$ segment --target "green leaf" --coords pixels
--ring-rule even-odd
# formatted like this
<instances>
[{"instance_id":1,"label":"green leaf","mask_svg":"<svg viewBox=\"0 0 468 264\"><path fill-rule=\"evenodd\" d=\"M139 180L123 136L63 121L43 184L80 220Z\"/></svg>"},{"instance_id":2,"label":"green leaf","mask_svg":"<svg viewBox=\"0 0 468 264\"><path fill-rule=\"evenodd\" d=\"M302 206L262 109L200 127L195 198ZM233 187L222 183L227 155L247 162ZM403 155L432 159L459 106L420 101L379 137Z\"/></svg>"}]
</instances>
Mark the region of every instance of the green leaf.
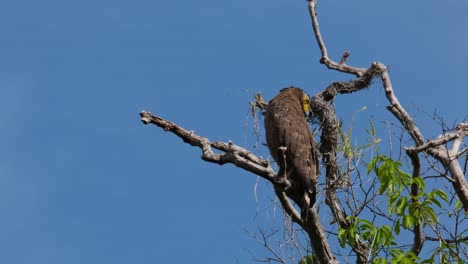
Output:
<instances>
[{"instance_id":1,"label":"green leaf","mask_svg":"<svg viewBox=\"0 0 468 264\"><path fill-rule=\"evenodd\" d=\"M383 258L379 257L379 258L372 260L372 264L387 264L387 260Z\"/></svg>"},{"instance_id":2,"label":"green leaf","mask_svg":"<svg viewBox=\"0 0 468 264\"><path fill-rule=\"evenodd\" d=\"M441 257L442 255L440 263L445 263L443 264L447 263L447 264L449 263L447 253L443 252L441 253Z\"/></svg>"},{"instance_id":3,"label":"green leaf","mask_svg":"<svg viewBox=\"0 0 468 264\"><path fill-rule=\"evenodd\" d=\"M367 172L368 175L372 169L373 170L376 165L376 164L378 157L379 156L372 158L370 162L368 163L366 172Z\"/></svg>"},{"instance_id":4,"label":"green leaf","mask_svg":"<svg viewBox=\"0 0 468 264\"><path fill-rule=\"evenodd\" d=\"M359 221L360 225L361 233L360 232L361 237L365 240L371 240L374 235L377 229L374 226L370 221L364 219L360 219Z\"/></svg>"},{"instance_id":5,"label":"green leaf","mask_svg":"<svg viewBox=\"0 0 468 264\"><path fill-rule=\"evenodd\" d=\"M372 131L372 137L375 138L376 136L376 130L374 125L372 121L373 120L369 120Z\"/></svg>"},{"instance_id":6,"label":"green leaf","mask_svg":"<svg viewBox=\"0 0 468 264\"><path fill-rule=\"evenodd\" d=\"M415 202L411 204L410 204L408 208L408 211L410 215L416 219L419 219L421 216L421 208L422 206L420 202Z\"/></svg>"},{"instance_id":7,"label":"green leaf","mask_svg":"<svg viewBox=\"0 0 468 264\"><path fill-rule=\"evenodd\" d=\"M446 193L443 191L439 189L437 189L433 191L434 193L446 202L448 202L448 198Z\"/></svg>"},{"instance_id":8,"label":"green leaf","mask_svg":"<svg viewBox=\"0 0 468 264\"><path fill-rule=\"evenodd\" d=\"M392 249L391 248L390 253L394 259L398 259L402 257L402 254L404 257L404 251L400 249Z\"/></svg>"},{"instance_id":9,"label":"green leaf","mask_svg":"<svg viewBox=\"0 0 468 264\"><path fill-rule=\"evenodd\" d=\"M398 220L395 224L394 229L395 234L398 235L399 235L400 231L400 223Z\"/></svg>"},{"instance_id":10,"label":"green leaf","mask_svg":"<svg viewBox=\"0 0 468 264\"><path fill-rule=\"evenodd\" d=\"M347 236L347 230L342 228L339 228L338 231L338 237L340 245L343 248L345 248L346 244Z\"/></svg>"},{"instance_id":11,"label":"green leaf","mask_svg":"<svg viewBox=\"0 0 468 264\"><path fill-rule=\"evenodd\" d=\"M424 206L422 212L423 215L425 219L432 222L433 223L437 223L438 221L437 217L432 207L426 206Z\"/></svg>"},{"instance_id":12,"label":"green leaf","mask_svg":"<svg viewBox=\"0 0 468 264\"><path fill-rule=\"evenodd\" d=\"M402 221L402 225L405 229L409 229L413 227L414 225L414 217L409 215L404 215Z\"/></svg>"},{"instance_id":13,"label":"green leaf","mask_svg":"<svg viewBox=\"0 0 468 264\"><path fill-rule=\"evenodd\" d=\"M361 224L361 228L365 230L375 230L375 228L373 224L369 221L364 219L360 219L359 221Z\"/></svg>"},{"instance_id":14,"label":"green leaf","mask_svg":"<svg viewBox=\"0 0 468 264\"><path fill-rule=\"evenodd\" d=\"M431 199L431 202L435 204L440 208L443 206L441 204L435 197Z\"/></svg>"},{"instance_id":15,"label":"green leaf","mask_svg":"<svg viewBox=\"0 0 468 264\"><path fill-rule=\"evenodd\" d=\"M431 258L425 260L420 263L423 264L431 264L435 263L434 260L434 256L436 255L432 255Z\"/></svg>"},{"instance_id":16,"label":"green leaf","mask_svg":"<svg viewBox=\"0 0 468 264\"><path fill-rule=\"evenodd\" d=\"M419 191L424 191L425 189L425 184L424 180L420 177L415 177L417 178L412 178L410 183L413 184L414 184L421 190Z\"/></svg>"},{"instance_id":17,"label":"green leaf","mask_svg":"<svg viewBox=\"0 0 468 264\"><path fill-rule=\"evenodd\" d=\"M381 179L379 191L379 194L384 194L387 189L389 188L390 182L388 179Z\"/></svg>"},{"instance_id":18,"label":"green leaf","mask_svg":"<svg viewBox=\"0 0 468 264\"><path fill-rule=\"evenodd\" d=\"M388 194L393 194L399 189L401 188L398 188L398 182L393 178L389 180L388 185L388 186L387 190Z\"/></svg>"},{"instance_id":19,"label":"green leaf","mask_svg":"<svg viewBox=\"0 0 468 264\"><path fill-rule=\"evenodd\" d=\"M396 205L395 213L400 216L402 216L404 213L407 206L407 198L405 197L401 197L398 201Z\"/></svg>"},{"instance_id":20,"label":"green leaf","mask_svg":"<svg viewBox=\"0 0 468 264\"><path fill-rule=\"evenodd\" d=\"M412 178L412 176L406 172L403 171L399 169L397 169L397 172L400 178L400 181L403 185L408 186L409 186ZM401 166L401 162L398 166L400 167Z\"/></svg>"},{"instance_id":21,"label":"green leaf","mask_svg":"<svg viewBox=\"0 0 468 264\"><path fill-rule=\"evenodd\" d=\"M386 246L391 245L391 244L393 241L393 236L391 232L390 227L386 225L385 225L378 229L376 236L376 241L379 242L375 244L376 248L378 245L378 244Z\"/></svg>"},{"instance_id":22,"label":"green leaf","mask_svg":"<svg viewBox=\"0 0 468 264\"><path fill-rule=\"evenodd\" d=\"M413 261L418 259L418 257L414 252L410 251L409 250L406 254L406 256L408 259Z\"/></svg>"},{"instance_id":23,"label":"green leaf","mask_svg":"<svg viewBox=\"0 0 468 264\"><path fill-rule=\"evenodd\" d=\"M309 256L305 256L300 260L299 264L313 264L313 256L311 255L307 255Z\"/></svg>"}]
</instances>

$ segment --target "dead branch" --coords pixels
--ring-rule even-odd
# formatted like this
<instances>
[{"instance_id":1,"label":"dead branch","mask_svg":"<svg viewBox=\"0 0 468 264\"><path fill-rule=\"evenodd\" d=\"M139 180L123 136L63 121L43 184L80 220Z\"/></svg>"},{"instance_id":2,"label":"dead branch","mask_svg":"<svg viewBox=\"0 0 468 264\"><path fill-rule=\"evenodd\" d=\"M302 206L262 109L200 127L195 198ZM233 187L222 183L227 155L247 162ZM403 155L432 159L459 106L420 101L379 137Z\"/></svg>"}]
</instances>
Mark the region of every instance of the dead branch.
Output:
<instances>
[{"instance_id":1,"label":"dead branch","mask_svg":"<svg viewBox=\"0 0 468 264\"><path fill-rule=\"evenodd\" d=\"M320 142L320 149L326 170L326 197L325 201L333 213L334 219L338 222L339 226L345 229L349 226L348 220L346 218L346 214L343 210L336 196L336 190L340 187L339 174L338 176L337 152L338 140L340 131L339 122L332 107L331 102L340 90L350 91L348 85L341 85L344 83L336 83L331 85L322 92L313 96L312 101L312 111L318 118L322 127ZM360 260L360 263L366 263L367 261L363 243L357 242L353 247L353 249ZM345 87L347 89L341 89Z\"/></svg>"},{"instance_id":2,"label":"dead branch","mask_svg":"<svg viewBox=\"0 0 468 264\"><path fill-rule=\"evenodd\" d=\"M389 105L387 109L396 117L413 140L415 146L405 149L413 162L413 177L419 177L420 171L420 164L418 153L423 152L435 158L450 172L452 184L466 212L468 212L468 189L458 158L466 152L467 148L459 151L464 138L468 133L468 123L463 123L458 126L456 132L447 134L427 142L414 121L402 106L395 95L387 68L383 63L373 62L369 68L361 68L347 65L347 60L350 55L349 51L345 52L338 63L329 58L326 46L320 31L316 9L317 0L309 0L309 11L316 40L321 52L320 62L330 69L355 75L356 79L349 82L336 82L331 84L321 92L313 96L312 100L311 109L321 124L321 130L320 150L325 167L326 175L326 195L325 202L331 210L340 228L347 228L350 224L346 217L346 213L335 195L340 183L337 160L337 148L340 130L340 125L332 104L337 95L357 92L370 86L376 77L380 77ZM304 220L289 198L284 191L284 184L276 181L284 177L277 177L269 162L253 154L248 150L229 142L210 142L207 137L200 136L171 122L144 111L140 113L142 122L146 124L151 123L178 136L186 143L202 149L202 160L221 165L229 163L261 177L272 183L276 193L287 215L307 232L314 252L314 257L318 258L321 263L337 263L332 253L315 208L309 208L307 216ZM352 248L357 257L357 263L368 263L369 247L356 236ZM424 242L424 236L421 226L414 226L415 237L412 251L417 255L420 251ZM252 109L265 109L268 104L259 93L251 104ZM418 188L413 185L411 191L413 196L417 196ZM450 150L446 146L448 142L453 142ZM214 153L213 148L222 152Z\"/></svg>"},{"instance_id":3,"label":"dead branch","mask_svg":"<svg viewBox=\"0 0 468 264\"><path fill-rule=\"evenodd\" d=\"M466 133L468 127L465 123L459 125L458 130L463 132L463 137L457 136L451 152L445 147L440 146L437 142L430 143L429 146L425 146L423 151L432 156L444 165L451 175L453 187L456 191L458 197L463 205L465 212L468 212L468 186L465 180L464 175L458 160L452 157L459 157L456 153L461 142ZM376 69L380 76L382 82L386 97L390 104L387 108L399 121L404 127L406 131L411 137L418 148L426 143L423 135L414 121L400 103L394 93L387 67L383 64L379 62L374 62L371 67ZM327 50L320 32L316 9L317 0L309 0L309 12L311 16L312 24L316 39L322 54L321 63L325 64L330 69L355 75L359 77L371 69L360 68L349 66L345 64L346 58L339 63L334 62L328 58ZM435 146L430 146L430 144L435 144Z\"/></svg>"},{"instance_id":4,"label":"dead branch","mask_svg":"<svg viewBox=\"0 0 468 264\"><path fill-rule=\"evenodd\" d=\"M462 237L454 239L444 239L445 242L449 244L452 244L463 243L467 241L468 241L468 236L464 236L466 237ZM424 239L426 239L430 241L438 241L441 239L437 238L436 238L428 236Z\"/></svg>"},{"instance_id":5,"label":"dead branch","mask_svg":"<svg viewBox=\"0 0 468 264\"><path fill-rule=\"evenodd\" d=\"M465 180L464 173L457 159L463 154L465 150L458 152L458 151L463 140L468 134L468 123L462 123L457 126L455 133L451 133L439 136L437 139L420 144L415 144L418 146L411 148L406 148L409 150L420 152L422 151L430 155L440 162L449 172L451 177L450 180L465 211L468 212L468 186ZM452 148L450 150L444 145L452 140L453 142Z\"/></svg>"},{"instance_id":6,"label":"dead branch","mask_svg":"<svg viewBox=\"0 0 468 264\"><path fill-rule=\"evenodd\" d=\"M247 150L230 142L210 142L208 138L197 135L193 131L189 131L171 122L160 117L154 116L150 112L142 111L140 114L142 123L146 124L151 123L160 127L165 131L171 132L181 138L184 142L196 147L198 147L202 150L202 154L201 158L206 161L222 165L229 163L260 176L268 181L272 182L275 174L268 161L264 161L261 157L257 157ZM224 152L225 153L218 154L214 153L212 148L214 148Z\"/></svg>"},{"instance_id":7,"label":"dead branch","mask_svg":"<svg viewBox=\"0 0 468 264\"><path fill-rule=\"evenodd\" d=\"M318 119L322 128L320 143L320 152L326 168L326 178L327 186L325 203L330 207L335 219L342 228L347 228L349 224L346 218L346 214L343 210L336 196L336 191L340 186L340 180L338 174L338 170L336 150L340 133L339 121L335 114L332 102L335 98L337 94L346 94L359 91L370 86L373 79L381 74L381 69L377 67L373 64L370 68L363 73L356 79L349 82L336 82L331 84L321 92L312 97L311 110ZM366 248L363 242L358 241L354 246L356 254L361 256L361 263L366 263ZM260 93L255 97L255 101L250 103L251 106L255 106L263 110L267 108L267 104ZM290 216L295 217L291 213L287 212Z\"/></svg>"},{"instance_id":8,"label":"dead branch","mask_svg":"<svg viewBox=\"0 0 468 264\"><path fill-rule=\"evenodd\" d=\"M260 262L276 262L280 263L287 264L287 262L282 254L278 253L271 245L269 239L278 231L275 231L269 234L265 231L263 229L259 228L259 232L261 236L261 238L260 238L255 234L251 232L244 228L244 231L252 237L261 245L267 249L275 258L271 258L267 257L265 260L255 259L255 261Z\"/></svg>"},{"instance_id":9,"label":"dead branch","mask_svg":"<svg viewBox=\"0 0 468 264\"><path fill-rule=\"evenodd\" d=\"M372 66L364 72L360 74L358 78L349 82L336 82L331 84L321 92L312 97L311 110L318 119L322 128L321 134L320 147L319 149L326 168L326 179L327 185L325 202L330 207L335 219L342 228L347 228L349 224L346 218L346 214L342 208L336 196L336 191L340 186L340 180L338 174L337 156L336 153L340 131L339 122L331 102L335 99L337 94L346 94L356 92L366 88L370 86L374 78L380 76L382 69L376 64L372 64ZM367 249L364 243L358 240L353 247L361 263L367 263ZM260 93L255 96L255 100L249 104L265 111L268 105ZM307 230L311 224L320 227L320 222L315 223L312 221L300 226ZM296 218L295 222L298 223L299 216L296 216L290 212L286 211L291 217ZM281 201L287 203L287 198ZM313 214L317 212L309 212L309 215ZM280 196L277 191L278 198Z\"/></svg>"},{"instance_id":10,"label":"dead branch","mask_svg":"<svg viewBox=\"0 0 468 264\"><path fill-rule=\"evenodd\" d=\"M404 149L413 151L417 152L421 152L425 151L430 148L434 148L445 144L454 140L460 136L456 133L451 133L439 137L436 139L428 141L425 143L417 147L406 148Z\"/></svg>"},{"instance_id":11,"label":"dead branch","mask_svg":"<svg viewBox=\"0 0 468 264\"><path fill-rule=\"evenodd\" d=\"M341 72L353 74L357 77L361 76L368 70L364 68L359 68L351 66L346 65L346 60L350 53L349 51L345 52L339 64L329 58L328 55L327 49L326 47L320 31L316 9L317 0L309 0L309 13L311 17L312 21L313 30L322 55L321 60L320 58L320 63L325 64L329 69L336 70Z\"/></svg>"},{"instance_id":12,"label":"dead branch","mask_svg":"<svg viewBox=\"0 0 468 264\"><path fill-rule=\"evenodd\" d=\"M275 182L279 177L275 177L276 174L268 162L253 154L249 151L231 142L210 142L208 138L196 134L181 127L174 123L153 115L149 112L143 110L140 114L141 120L145 125L150 123L162 128L165 131L171 132L180 138L186 143L199 148L203 151L201 158L205 161L222 165L230 163L265 179L273 184L277 195L284 209L288 215L308 233L314 252L322 263L337 263L332 253L322 227L319 221L318 215L314 208L309 209L309 216L305 221L301 218L300 214L292 204L284 191L282 182ZM212 147L224 153L217 154L213 152Z\"/></svg>"}]
</instances>

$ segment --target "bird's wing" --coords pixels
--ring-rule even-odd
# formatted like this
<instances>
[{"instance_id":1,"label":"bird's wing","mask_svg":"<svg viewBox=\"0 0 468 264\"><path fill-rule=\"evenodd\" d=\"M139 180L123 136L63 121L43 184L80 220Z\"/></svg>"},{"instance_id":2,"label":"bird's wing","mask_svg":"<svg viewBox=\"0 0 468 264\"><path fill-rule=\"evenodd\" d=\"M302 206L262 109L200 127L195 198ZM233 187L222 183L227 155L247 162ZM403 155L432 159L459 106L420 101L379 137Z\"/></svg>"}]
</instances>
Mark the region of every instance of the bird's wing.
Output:
<instances>
[{"instance_id":1,"label":"bird's wing","mask_svg":"<svg viewBox=\"0 0 468 264\"><path fill-rule=\"evenodd\" d=\"M296 118L291 116L288 128L285 131L285 141L287 149L288 159L294 167L298 180L301 180L309 192L310 193L315 193L315 188L318 170L317 167L317 157L311 132L305 120L300 116Z\"/></svg>"}]
</instances>

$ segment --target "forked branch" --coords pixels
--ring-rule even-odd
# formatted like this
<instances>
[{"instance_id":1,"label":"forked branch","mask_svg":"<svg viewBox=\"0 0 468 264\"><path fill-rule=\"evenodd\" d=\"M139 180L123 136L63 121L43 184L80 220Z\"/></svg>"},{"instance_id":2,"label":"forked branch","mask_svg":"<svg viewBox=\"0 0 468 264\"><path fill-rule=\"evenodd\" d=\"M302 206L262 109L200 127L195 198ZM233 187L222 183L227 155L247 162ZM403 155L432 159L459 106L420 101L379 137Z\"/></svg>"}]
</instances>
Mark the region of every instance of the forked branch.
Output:
<instances>
[{"instance_id":1,"label":"forked branch","mask_svg":"<svg viewBox=\"0 0 468 264\"><path fill-rule=\"evenodd\" d=\"M347 62L350 52L346 51L338 63L330 58L320 30L316 9L317 0L309 0L309 10L315 37L321 52L320 62L330 69L354 75L356 79L350 82L339 82L333 83L312 98L312 110L320 122L322 130L320 144L320 150L326 171L326 194L325 201L332 212L336 221L341 228L347 228L350 224L340 202L335 195L340 183L337 160L337 148L340 130L339 123L332 104L337 95L357 92L370 86L375 78L380 77L389 105L387 109L397 118L414 142L414 147L405 149L413 162L413 177L419 177L420 169L419 152L424 152L430 155L442 163L450 173L453 186L466 212L468 212L468 187L464 178L463 172L457 160L467 149L459 150L464 138L468 135L468 123L463 123L459 125L454 133L445 134L434 140L426 141L423 135L414 121L402 106L395 95L387 68L383 63L373 62L369 68L361 68L348 65ZM285 177L276 177L276 173L272 168L267 160L253 154L248 150L230 142L212 142L207 138L196 134L181 127L176 124L145 111L140 113L142 123L153 124L176 135L186 143L201 149L202 153L201 158L205 161L222 165L229 163L261 177L272 183L276 193L286 213L308 233L315 255L321 263L337 263L332 253L315 208L310 208L307 219L303 219L284 191L283 183L278 183L277 179ZM367 244L362 242L357 235L355 241L351 246L357 257L357 263L367 263L369 249ZM421 226L414 226L415 237L412 251L417 255L420 251L424 242L424 236ZM251 106L262 109L267 108L267 103L259 94ZM413 196L417 196L418 190L413 185L412 192ZM446 145L453 141L451 149Z\"/></svg>"},{"instance_id":2,"label":"forked branch","mask_svg":"<svg viewBox=\"0 0 468 264\"><path fill-rule=\"evenodd\" d=\"M415 148L419 149L432 156L442 164L449 172L451 176L451 182L456 192L459 199L463 205L465 212L468 212L468 188L463 171L457 159L463 154L457 151L464 137L467 135L468 126L465 122L458 126L456 135L443 136L442 138L427 142L415 122L400 103L395 94L393 88L387 68L384 64L377 62L372 63L371 68L367 69L350 66L345 63L349 54L346 52L339 64L329 58L325 44L320 31L316 9L317 0L309 0L309 11L316 39L322 54L321 62L331 69L355 75L360 77L374 67L379 74L385 93L386 97L390 104L387 108L400 122L411 137L415 144ZM452 151L441 145L453 140Z\"/></svg>"},{"instance_id":3,"label":"forked branch","mask_svg":"<svg viewBox=\"0 0 468 264\"><path fill-rule=\"evenodd\" d=\"M201 158L205 161L222 165L230 163L265 179L273 184L277 195L286 213L291 216L292 220L300 225L308 234L311 240L314 251L321 263L337 263L334 259L322 228L318 219L318 215L315 209L310 209L310 217L304 221L283 190L283 184L275 181L277 179L275 171L271 167L269 162L253 154L249 151L231 142L212 142L207 138L196 134L192 131L189 131L174 123L153 115L149 112L143 110L140 114L141 120L144 124L153 124L176 135L186 143L199 148L203 151ZM213 148L223 152L218 154L213 152Z\"/></svg>"},{"instance_id":4,"label":"forked branch","mask_svg":"<svg viewBox=\"0 0 468 264\"><path fill-rule=\"evenodd\" d=\"M340 62L338 63L329 58L326 46L321 34L319 26L317 14L316 10L316 6L317 0L309 0L309 12L312 20L312 24L316 39L320 50L322 54L320 61L320 63L324 64L330 69L340 71L346 73L354 74L357 78L361 76L368 70L365 68L360 68L347 65L346 61L350 54L349 50L345 52Z\"/></svg>"}]
</instances>

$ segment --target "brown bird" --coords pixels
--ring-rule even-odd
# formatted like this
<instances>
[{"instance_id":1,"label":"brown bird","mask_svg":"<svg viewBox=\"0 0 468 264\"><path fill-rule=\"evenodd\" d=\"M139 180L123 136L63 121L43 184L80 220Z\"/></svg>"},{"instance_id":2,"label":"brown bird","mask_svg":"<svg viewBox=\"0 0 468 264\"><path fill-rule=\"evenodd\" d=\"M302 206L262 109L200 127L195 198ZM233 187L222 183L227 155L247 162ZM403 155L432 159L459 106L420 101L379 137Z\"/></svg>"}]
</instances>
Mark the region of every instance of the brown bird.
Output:
<instances>
[{"instance_id":1,"label":"brown bird","mask_svg":"<svg viewBox=\"0 0 468 264\"><path fill-rule=\"evenodd\" d=\"M285 186L286 194L294 200L301 208L303 213L315 204L317 176L319 172L319 165L317 157L317 152L312 134L308 125L307 119L310 115L310 99L306 92L296 87L289 87L281 90L279 94L269 102L265 115L264 122L266 133L266 139L271 155L274 159L279 167L278 178L278 182L284 182L284 178L291 182L291 186Z\"/></svg>"}]
</instances>

